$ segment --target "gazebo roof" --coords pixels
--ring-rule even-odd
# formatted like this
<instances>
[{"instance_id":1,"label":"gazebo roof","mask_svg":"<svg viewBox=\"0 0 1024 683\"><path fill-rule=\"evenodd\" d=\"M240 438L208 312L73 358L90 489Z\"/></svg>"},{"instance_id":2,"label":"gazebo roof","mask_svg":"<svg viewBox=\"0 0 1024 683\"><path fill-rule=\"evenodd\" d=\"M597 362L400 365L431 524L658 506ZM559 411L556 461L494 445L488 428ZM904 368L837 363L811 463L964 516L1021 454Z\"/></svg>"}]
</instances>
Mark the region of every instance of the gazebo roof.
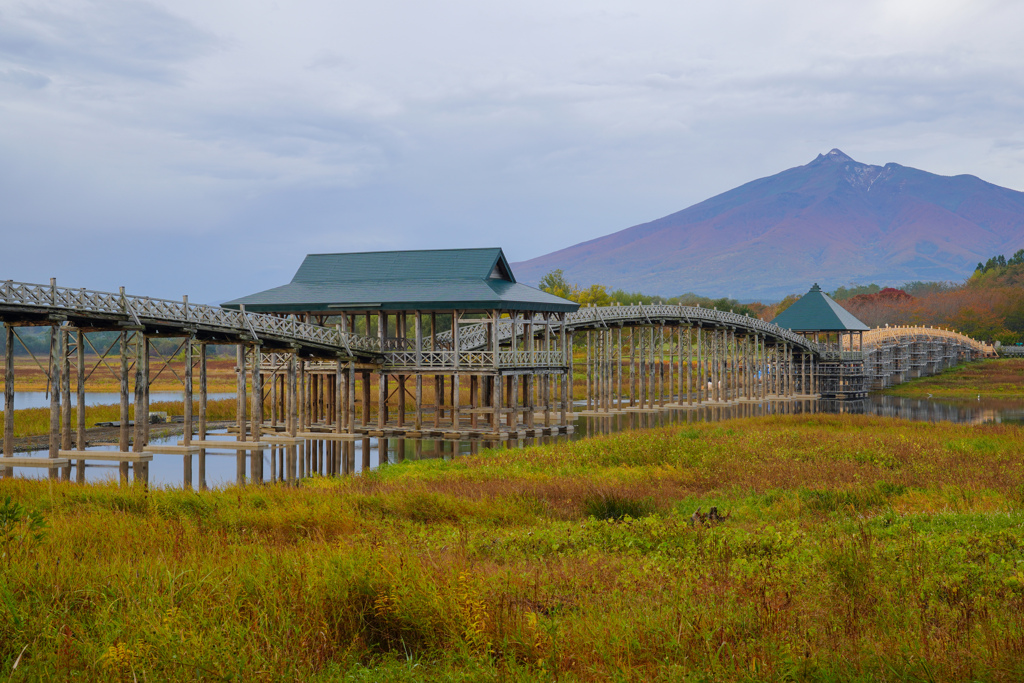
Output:
<instances>
[{"instance_id":1,"label":"gazebo roof","mask_svg":"<svg viewBox=\"0 0 1024 683\"><path fill-rule=\"evenodd\" d=\"M797 332L833 332L866 331L871 329L821 290L816 282L809 292L778 315L772 322L781 327Z\"/></svg>"},{"instance_id":2,"label":"gazebo roof","mask_svg":"<svg viewBox=\"0 0 1024 683\"><path fill-rule=\"evenodd\" d=\"M237 308L241 305L254 312L332 312L374 310L395 311L420 310L449 311L453 309L468 310L516 310L546 312L571 312L578 309L578 304L517 282L500 247L474 249L459 249L318 254L308 254L290 283L227 302L224 307Z\"/></svg>"}]
</instances>

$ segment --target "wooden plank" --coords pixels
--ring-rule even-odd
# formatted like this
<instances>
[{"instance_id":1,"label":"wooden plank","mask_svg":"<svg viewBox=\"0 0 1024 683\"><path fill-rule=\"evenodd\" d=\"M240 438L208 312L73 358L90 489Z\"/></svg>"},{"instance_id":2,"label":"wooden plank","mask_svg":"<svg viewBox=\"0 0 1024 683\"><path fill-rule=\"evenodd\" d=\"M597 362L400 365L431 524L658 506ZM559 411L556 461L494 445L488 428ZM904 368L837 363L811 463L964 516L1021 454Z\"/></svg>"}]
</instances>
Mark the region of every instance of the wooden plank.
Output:
<instances>
[{"instance_id":1,"label":"wooden plank","mask_svg":"<svg viewBox=\"0 0 1024 683\"><path fill-rule=\"evenodd\" d=\"M162 454L193 455L201 452L203 449L197 446L191 445L187 446L161 445L148 445L143 448L143 453Z\"/></svg>"},{"instance_id":2,"label":"wooden plank","mask_svg":"<svg viewBox=\"0 0 1024 683\"><path fill-rule=\"evenodd\" d=\"M136 453L113 451L92 451L70 450L59 450L59 456L77 460L94 460L124 462L148 462L152 460L152 455L146 452L140 453Z\"/></svg>"},{"instance_id":3,"label":"wooden plank","mask_svg":"<svg viewBox=\"0 0 1024 683\"><path fill-rule=\"evenodd\" d=\"M286 436L270 434L265 434L260 437L260 443L275 445L289 445L299 443L301 443L304 439L301 434L296 436Z\"/></svg>"},{"instance_id":4,"label":"wooden plank","mask_svg":"<svg viewBox=\"0 0 1024 683\"><path fill-rule=\"evenodd\" d=\"M192 439L191 446L206 450L214 449L244 451L257 450L262 450L273 445L264 442L242 441L214 440L198 440ZM183 441L179 441L178 446L185 446Z\"/></svg>"},{"instance_id":5,"label":"wooden plank","mask_svg":"<svg viewBox=\"0 0 1024 683\"><path fill-rule=\"evenodd\" d=\"M50 458L28 457L9 457L3 459L2 463L4 467L26 467L57 468L69 466L70 462L69 458Z\"/></svg>"},{"instance_id":6,"label":"wooden plank","mask_svg":"<svg viewBox=\"0 0 1024 683\"><path fill-rule=\"evenodd\" d=\"M362 434L339 433L333 432L300 432L297 436L297 442L308 440L329 441L352 441L364 438L366 436Z\"/></svg>"}]
</instances>

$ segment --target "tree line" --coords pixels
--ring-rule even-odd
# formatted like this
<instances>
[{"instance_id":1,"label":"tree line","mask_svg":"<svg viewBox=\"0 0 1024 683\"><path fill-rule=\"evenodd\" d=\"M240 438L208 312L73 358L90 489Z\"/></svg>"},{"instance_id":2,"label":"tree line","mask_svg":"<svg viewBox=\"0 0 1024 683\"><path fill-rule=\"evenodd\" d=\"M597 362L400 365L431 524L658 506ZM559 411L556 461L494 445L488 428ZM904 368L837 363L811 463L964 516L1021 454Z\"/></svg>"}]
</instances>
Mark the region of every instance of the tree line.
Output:
<instances>
[{"instance_id":1,"label":"tree line","mask_svg":"<svg viewBox=\"0 0 1024 683\"><path fill-rule=\"evenodd\" d=\"M979 340L1007 344L1024 344L1024 248L1009 257L997 255L978 265L972 276L962 283L913 281L896 288L875 284L842 286L829 293L839 304L870 327L923 325L953 329ZM584 304L600 305L665 303L711 307L746 314L770 321L800 298L802 294L791 294L779 302L769 303L756 302L744 303L728 298L715 299L690 293L668 298L617 289L609 292L603 285L593 284L585 287L567 282L561 269L546 274L540 281L541 290Z\"/></svg>"}]
</instances>

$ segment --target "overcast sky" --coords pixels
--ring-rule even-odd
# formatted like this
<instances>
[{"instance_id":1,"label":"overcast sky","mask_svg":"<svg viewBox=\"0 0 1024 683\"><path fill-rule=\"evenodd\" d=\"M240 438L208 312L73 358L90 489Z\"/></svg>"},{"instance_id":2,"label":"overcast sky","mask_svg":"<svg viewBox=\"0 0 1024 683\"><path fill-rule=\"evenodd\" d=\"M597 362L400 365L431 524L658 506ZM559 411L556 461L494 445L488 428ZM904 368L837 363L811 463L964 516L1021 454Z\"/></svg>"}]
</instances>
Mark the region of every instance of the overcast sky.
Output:
<instances>
[{"instance_id":1,"label":"overcast sky","mask_svg":"<svg viewBox=\"0 0 1024 683\"><path fill-rule=\"evenodd\" d=\"M966 173L1018 190L1024 189L1024 3L1013 0L722 0L714 3L671 0L452 1L222 0L0 0L0 278L109 290L123 285L136 294L216 302L286 283L307 252L501 246L512 261L523 260L666 215L753 179L803 164L834 147L867 164L899 163L947 175Z\"/></svg>"}]
</instances>

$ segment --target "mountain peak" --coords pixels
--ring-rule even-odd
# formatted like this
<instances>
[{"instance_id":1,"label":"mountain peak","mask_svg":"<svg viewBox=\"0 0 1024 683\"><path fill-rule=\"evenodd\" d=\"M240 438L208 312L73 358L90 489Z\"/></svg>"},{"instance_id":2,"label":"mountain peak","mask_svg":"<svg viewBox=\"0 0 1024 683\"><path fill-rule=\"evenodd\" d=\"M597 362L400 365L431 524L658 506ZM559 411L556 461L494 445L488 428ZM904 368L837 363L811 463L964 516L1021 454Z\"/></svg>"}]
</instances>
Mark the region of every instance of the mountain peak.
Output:
<instances>
[{"instance_id":1,"label":"mountain peak","mask_svg":"<svg viewBox=\"0 0 1024 683\"><path fill-rule=\"evenodd\" d=\"M837 148L834 148L826 154L819 154L816 160L825 160L839 163L854 162L854 160L843 152Z\"/></svg>"},{"instance_id":2,"label":"mountain peak","mask_svg":"<svg viewBox=\"0 0 1024 683\"><path fill-rule=\"evenodd\" d=\"M889 285L910 281L963 280L990 254L1016 249L1024 223L1024 194L962 176L945 177L891 163L883 167L855 161L837 148L808 163L743 185L668 216L514 265L518 281L533 283L559 267L568 281L671 296L681 292L742 292L743 298L780 297L794 291L794 283L816 281L826 290L851 281Z\"/></svg>"}]
</instances>

